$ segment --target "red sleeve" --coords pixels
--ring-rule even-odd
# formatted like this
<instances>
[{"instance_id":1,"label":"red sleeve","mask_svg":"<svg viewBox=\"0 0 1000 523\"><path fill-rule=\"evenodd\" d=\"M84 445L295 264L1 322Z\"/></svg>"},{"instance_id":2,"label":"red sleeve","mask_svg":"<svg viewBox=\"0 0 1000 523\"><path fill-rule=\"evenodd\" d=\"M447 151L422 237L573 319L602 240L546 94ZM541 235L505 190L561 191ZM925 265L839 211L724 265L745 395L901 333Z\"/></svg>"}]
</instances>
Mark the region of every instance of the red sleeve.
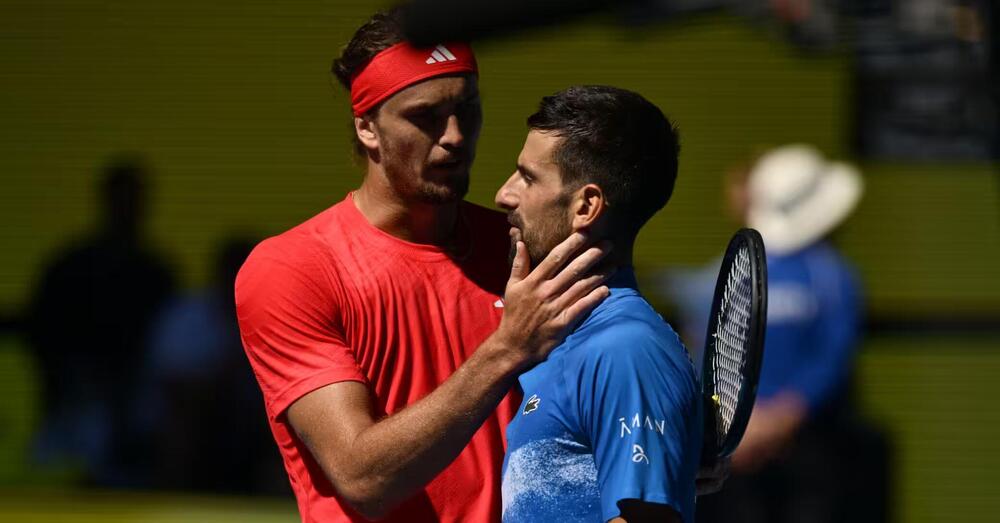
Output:
<instances>
[{"instance_id":1,"label":"red sleeve","mask_svg":"<svg viewBox=\"0 0 1000 523\"><path fill-rule=\"evenodd\" d=\"M242 267L236 280L235 290L238 320L244 347L263 394L268 415L273 419L279 416L293 403L307 393L329 384L344 381L368 382L357 364L353 351L347 344L338 318L340 305L332 288L328 265L324 266L319 257L302 248L289 248L276 239L270 239L258 246Z\"/></svg>"}]
</instances>

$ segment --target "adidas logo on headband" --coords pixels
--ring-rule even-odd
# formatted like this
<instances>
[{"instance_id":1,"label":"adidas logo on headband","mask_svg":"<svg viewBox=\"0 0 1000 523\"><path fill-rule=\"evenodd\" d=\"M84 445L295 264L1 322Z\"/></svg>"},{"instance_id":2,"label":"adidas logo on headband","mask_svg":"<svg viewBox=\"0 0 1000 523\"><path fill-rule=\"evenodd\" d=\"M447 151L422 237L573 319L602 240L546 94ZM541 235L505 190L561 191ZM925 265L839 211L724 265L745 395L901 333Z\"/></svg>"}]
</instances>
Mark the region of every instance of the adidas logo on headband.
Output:
<instances>
[{"instance_id":1,"label":"adidas logo on headband","mask_svg":"<svg viewBox=\"0 0 1000 523\"><path fill-rule=\"evenodd\" d=\"M402 41L378 53L362 68L353 75L351 82L351 98L352 110L356 117L362 115L381 102L401 90L417 82L444 75L455 74L468 74L477 75L478 70L473 51L467 43L459 42L450 42L438 45L431 49L413 47L407 41Z\"/></svg>"},{"instance_id":2,"label":"adidas logo on headband","mask_svg":"<svg viewBox=\"0 0 1000 523\"><path fill-rule=\"evenodd\" d=\"M442 45L437 45L425 62L427 65L438 63L457 60L455 56L445 47Z\"/></svg>"}]
</instances>

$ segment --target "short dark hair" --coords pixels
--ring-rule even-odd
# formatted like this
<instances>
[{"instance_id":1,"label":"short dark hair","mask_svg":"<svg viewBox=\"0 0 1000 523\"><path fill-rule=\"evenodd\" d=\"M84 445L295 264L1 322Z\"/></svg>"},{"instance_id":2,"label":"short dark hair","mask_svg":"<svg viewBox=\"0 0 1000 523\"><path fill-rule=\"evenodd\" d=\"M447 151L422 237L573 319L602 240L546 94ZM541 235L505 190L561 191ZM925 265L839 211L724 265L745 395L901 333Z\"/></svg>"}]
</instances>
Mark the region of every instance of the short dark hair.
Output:
<instances>
[{"instance_id":1,"label":"short dark hair","mask_svg":"<svg viewBox=\"0 0 1000 523\"><path fill-rule=\"evenodd\" d=\"M350 41L344 46L339 57L333 60L332 73L346 90L350 93L352 78L380 52L404 40L401 10L399 7L376 13L356 31ZM364 156L365 150L356 136L352 133L355 150L359 155ZM375 105L367 114L376 115L380 105Z\"/></svg>"},{"instance_id":2,"label":"short dark hair","mask_svg":"<svg viewBox=\"0 0 1000 523\"><path fill-rule=\"evenodd\" d=\"M553 155L567 190L574 190L587 183L595 183L604 191L612 214L634 235L658 211L667 203L673 191L678 169L679 141L677 131L659 108L635 92L609 86L589 85L571 87L542 99L538 110L526 120L531 130L553 133L562 138Z\"/></svg>"}]
</instances>

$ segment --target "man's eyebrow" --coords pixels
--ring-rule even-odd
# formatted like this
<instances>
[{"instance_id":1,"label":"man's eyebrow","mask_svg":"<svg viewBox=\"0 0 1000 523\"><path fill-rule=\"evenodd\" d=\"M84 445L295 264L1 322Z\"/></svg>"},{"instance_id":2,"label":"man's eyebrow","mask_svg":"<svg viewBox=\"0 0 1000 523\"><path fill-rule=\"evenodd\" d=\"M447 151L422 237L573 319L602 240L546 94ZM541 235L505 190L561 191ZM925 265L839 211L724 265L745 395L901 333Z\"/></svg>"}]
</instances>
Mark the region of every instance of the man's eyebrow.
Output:
<instances>
[{"instance_id":1,"label":"man's eyebrow","mask_svg":"<svg viewBox=\"0 0 1000 523\"><path fill-rule=\"evenodd\" d=\"M436 100L418 99L403 105L402 111L417 111L431 109L450 103L465 103L473 101L479 98L480 94L477 90L476 92L466 94L453 97L449 97L441 100Z\"/></svg>"},{"instance_id":2,"label":"man's eyebrow","mask_svg":"<svg viewBox=\"0 0 1000 523\"><path fill-rule=\"evenodd\" d=\"M421 111L425 110L432 109L440 105L440 102L436 103L431 101L423 100L418 100L408 104L404 105L402 109L404 111Z\"/></svg>"},{"instance_id":3,"label":"man's eyebrow","mask_svg":"<svg viewBox=\"0 0 1000 523\"><path fill-rule=\"evenodd\" d=\"M519 173L530 178L537 178L533 170L530 169L519 161L516 165L516 168Z\"/></svg>"}]
</instances>

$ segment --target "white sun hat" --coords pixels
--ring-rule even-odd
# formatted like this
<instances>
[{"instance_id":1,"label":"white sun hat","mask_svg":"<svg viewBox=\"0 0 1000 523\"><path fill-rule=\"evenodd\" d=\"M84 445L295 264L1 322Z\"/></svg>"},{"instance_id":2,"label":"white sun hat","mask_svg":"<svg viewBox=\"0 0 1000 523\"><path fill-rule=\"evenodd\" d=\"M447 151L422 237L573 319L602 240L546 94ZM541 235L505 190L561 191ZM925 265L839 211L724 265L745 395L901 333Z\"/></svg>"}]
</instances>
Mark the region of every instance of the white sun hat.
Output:
<instances>
[{"instance_id":1,"label":"white sun hat","mask_svg":"<svg viewBox=\"0 0 1000 523\"><path fill-rule=\"evenodd\" d=\"M840 162L829 162L812 145L794 144L773 149L760 158L751 171L748 181L749 200L748 225L761 233L769 253L784 254L803 248L820 239L842 222L854 209L862 194L863 186L859 171L852 165Z\"/></svg>"}]
</instances>

